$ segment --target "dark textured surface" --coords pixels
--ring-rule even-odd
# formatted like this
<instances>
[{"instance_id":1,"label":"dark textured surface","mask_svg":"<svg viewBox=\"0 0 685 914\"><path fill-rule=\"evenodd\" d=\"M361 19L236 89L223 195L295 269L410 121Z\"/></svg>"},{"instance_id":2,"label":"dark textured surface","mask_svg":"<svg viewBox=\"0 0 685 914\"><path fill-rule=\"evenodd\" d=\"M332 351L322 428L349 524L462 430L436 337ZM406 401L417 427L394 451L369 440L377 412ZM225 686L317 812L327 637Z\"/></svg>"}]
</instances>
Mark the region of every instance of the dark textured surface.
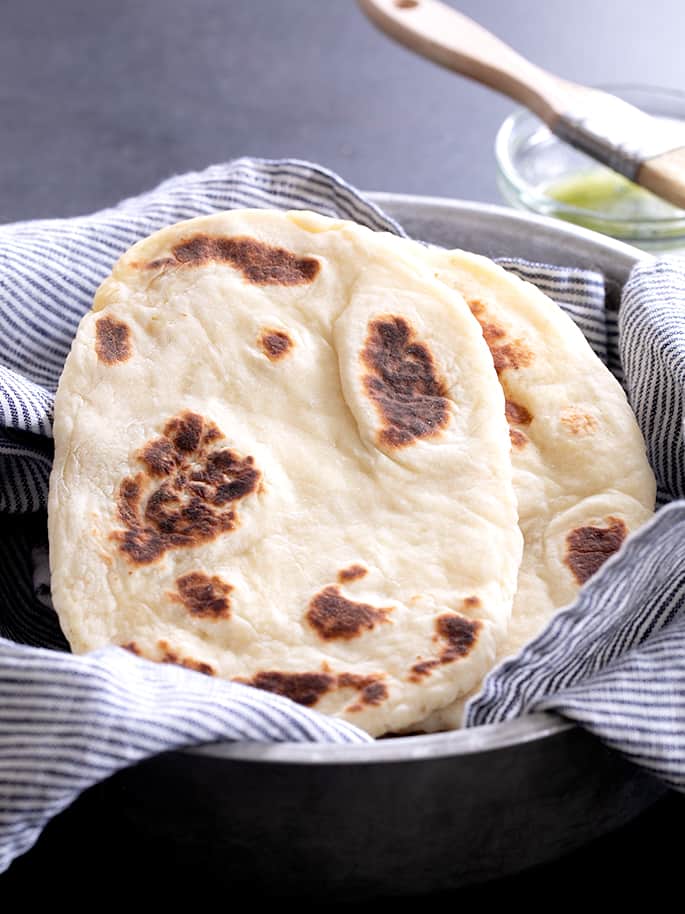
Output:
<instances>
[{"instance_id":1,"label":"dark textured surface","mask_svg":"<svg viewBox=\"0 0 685 914\"><path fill-rule=\"evenodd\" d=\"M526 900L532 885L551 898L558 897L560 880L568 894L609 877L618 901L628 896L621 883L622 867L638 864L645 886L675 853L669 850L650 809L644 815L643 836L634 825L577 853L590 836L624 824L627 809L643 808L658 797L660 788L644 776L636 778L625 763L583 731L575 729L494 752L374 765L267 764L172 752L119 773L89 791L48 827L32 853L13 864L0 887L30 896L39 871L51 886L76 863L85 880L108 887L108 896L140 883L156 886L158 902L188 886L229 900L247 891L255 898L301 895L342 901L398 895L452 892L451 898L499 899L504 891L509 902ZM568 852L569 859L499 883L494 878L542 861L552 861ZM672 835L679 806L663 803L659 807ZM116 878L125 872L125 885Z\"/></svg>"},{"instance_id":2,"label":"dark textured surface","mask_svg":"<svg viewBox=\"0 0 685 914\"><path fill-rule=\"evenodd\" d=\"M497 127L513 103L419 58L386 39L364 19L353 0L31 0L2 0L0 7L0 221L82 213L138 192L167 176L240 155L297 156L320 161L363 188L497 201L492 144ZM495 31L529 58L571 79L591 83L645 83L685 88L685 60L681 48L685 11L682 0L544 0L468 0L454 5Z\"/></svg>"},{"instance_id":3,"label":"dark textured surface","mask_svg":"<svg viewBox=\"0 0 685 914\"><path fill-rule=\"evenodd\" d=\"M97 0L1 0L0 9L0 221L82 213L144 190L168 175L241 155L296 156L318 160L364 188L498 201L492 145L496 128L512 106L510 102L417 58L386 40L364 20L351 0ZM685 60L681 48L685 11L682 0L573 0L466 0L457 5L534 60L566 77L589 83L644 83L685 89ZM109 895L114 885L129 894L132 873L151 873L147 888L160 898L197 878L202 868L189 872L178 844L144 840L104 805L87 822L72 810L56 821L43 842L0 879L0 889L21 888L27 898L46 888L53 899L95 880ZM555 864L441 900L528 900L536 894L578 902L610 890L615 901L629 901L636 890L653 887L656 872L661 892L679 888L678 827L685 812L685 798L671 794L632 824ZM224 862L217 853L206 858L216 880ZM214 886L205 866L198 894Z\"/></svg>"}]
</instances>

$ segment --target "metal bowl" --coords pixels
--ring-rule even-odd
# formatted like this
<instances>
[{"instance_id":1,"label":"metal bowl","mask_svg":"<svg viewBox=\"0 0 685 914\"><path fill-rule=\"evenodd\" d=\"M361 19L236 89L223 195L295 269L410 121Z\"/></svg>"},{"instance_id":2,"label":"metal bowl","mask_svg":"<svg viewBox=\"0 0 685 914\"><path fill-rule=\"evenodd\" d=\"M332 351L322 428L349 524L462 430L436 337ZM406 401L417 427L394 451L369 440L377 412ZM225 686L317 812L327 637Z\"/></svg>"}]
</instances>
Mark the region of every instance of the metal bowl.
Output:
<instances>
[{"instance_id":1,"label":"metal bowl","mask_svg":"<svg viewBox=\"0 0 685 914\"><path fill-rule=\"evenodd\" d=\"M449 733L384 739L371 745L339 747L295 744L217 744L165 754L121 772L86 793L49 827L46 838L56 850L67 843L59 839L62 818L73 833L88 835L102 821L137 839L131 847L171 847L178 866L212 870L212 885L249 885L252 894L352 896L430 892L499 877L558 857L629 821L662 794L663 787L579 728L551 714L532 714L511 722ZM621 243L577 227L497 207L439 199L377 194L373 198L415 237L492 256L504 255L601 270L609 280L610 307L617 307L621 288L636 261L646 255Z\"/></svg>"}]
</instances>

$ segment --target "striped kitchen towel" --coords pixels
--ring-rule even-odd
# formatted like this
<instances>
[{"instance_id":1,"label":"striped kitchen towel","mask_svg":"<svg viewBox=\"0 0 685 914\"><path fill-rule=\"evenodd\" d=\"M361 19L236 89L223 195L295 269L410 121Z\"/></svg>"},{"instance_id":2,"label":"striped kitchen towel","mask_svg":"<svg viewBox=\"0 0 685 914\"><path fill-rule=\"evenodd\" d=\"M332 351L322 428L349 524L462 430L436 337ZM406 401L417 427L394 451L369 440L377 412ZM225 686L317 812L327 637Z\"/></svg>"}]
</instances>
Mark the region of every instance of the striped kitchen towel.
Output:
<instances>
[{"instance_id":1,"label":"striped kitchen towel","mask_svg":"<svg viewBox=\"0 0 685 914\"><path fill-rule=\"evenodd\" d=\"M83 656L71 656L50 604L45 511L51 456L52 399L80 317L89 309L95 289L121 253L139 238L178 220L233 207L307 208L401 234L403 230L341 179L322 168L302 162L243 159L169 180L150 193L84 218L22 223L0 227L0 872L34 843L46 823L87 787L123 767L160 751L216 740L371 742L360 730L267 693L198 675L179 667L152 664L114 647ZM663 508L651 523L639 531L530 646L494 671L469 707L469 725L502 720L534 708L557 709L676 787L685 788L685 614L680 589L685 583L685 502ZM639 267L625 291L620 321L606 308L603 278L596 273L507 260L504 264L541 287L575 319L594 349L626 385L647 440L663 504L683 496L682 400L685 387L685 328L680 315L685 297L685 270L673 264L649 261Z\"/></svg>"}]
</instances>

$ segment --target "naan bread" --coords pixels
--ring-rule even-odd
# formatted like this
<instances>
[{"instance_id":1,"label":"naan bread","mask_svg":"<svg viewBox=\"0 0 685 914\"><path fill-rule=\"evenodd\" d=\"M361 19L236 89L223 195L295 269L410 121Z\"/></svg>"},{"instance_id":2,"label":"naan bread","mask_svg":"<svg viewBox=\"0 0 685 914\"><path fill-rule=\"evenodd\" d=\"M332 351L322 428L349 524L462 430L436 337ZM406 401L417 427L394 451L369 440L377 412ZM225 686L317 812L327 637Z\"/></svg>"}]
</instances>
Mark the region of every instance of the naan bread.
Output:
<instances>
[{"instance_id":1,"label":"naan bread","mask_svg":"<svg viewBox=\"0 0 685 914\"><path fill-rule=\"evenodd\" d=\"M270 690L379 734L408 726L471 690L491 666L509 621L521 553L503 396L479 327L459 294L434 278L417 244L312 214L247 210L209 216L172 226L137 244L118 262L79 328L59 386L55 407L55 461L50 485L49 524L53 599L65 633L76 653L115 643L155 661L170 662Z\"/></svg>"},{"instance_id":2,"label":"naan bread","mask_svg":"<svg viewBox=\"0 0 685 914\"><path fill-rule=\"evenodd\" d=\"M515 490L524 542L524 551L509 632L497 649L498 661L517 652L541 630L557 610L573 601L581 585L620 547L625 537L651 517L655 502L655 479L646 458L644 441L621 386L593 352L577 325L553 302L539 290L485 258L460 251L445 252L431 249L426 255L438 278L463 296L481 326L506 398L506 413L510 426ZM423 730L450 729L460 726L467 695L411 729Z\"/></svg>"}]
</instances>

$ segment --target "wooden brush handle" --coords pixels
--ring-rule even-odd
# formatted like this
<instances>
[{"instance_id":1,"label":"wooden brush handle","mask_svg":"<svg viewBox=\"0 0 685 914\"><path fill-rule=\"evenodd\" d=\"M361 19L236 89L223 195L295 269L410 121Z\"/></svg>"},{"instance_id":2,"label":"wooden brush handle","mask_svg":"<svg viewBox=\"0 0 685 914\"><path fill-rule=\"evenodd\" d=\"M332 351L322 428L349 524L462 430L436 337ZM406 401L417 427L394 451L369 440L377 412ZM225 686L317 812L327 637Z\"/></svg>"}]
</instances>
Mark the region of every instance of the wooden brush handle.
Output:
<instances>
[{"instance_id":1,"label":"wooden brush handle","mask_svg":"<svg viewBox=\"0 0 685 914\"><path fill-rule=\"evenodd\" d=\"M547 124L553 124L566 107L569 98L580 86L563 80L532 64L477 23L443 3L432 0L358 0L360 7L376 25L394 39L414 51L449 69L475 80L511 97L533 111Z\"/></svg>"}]
</instances>

